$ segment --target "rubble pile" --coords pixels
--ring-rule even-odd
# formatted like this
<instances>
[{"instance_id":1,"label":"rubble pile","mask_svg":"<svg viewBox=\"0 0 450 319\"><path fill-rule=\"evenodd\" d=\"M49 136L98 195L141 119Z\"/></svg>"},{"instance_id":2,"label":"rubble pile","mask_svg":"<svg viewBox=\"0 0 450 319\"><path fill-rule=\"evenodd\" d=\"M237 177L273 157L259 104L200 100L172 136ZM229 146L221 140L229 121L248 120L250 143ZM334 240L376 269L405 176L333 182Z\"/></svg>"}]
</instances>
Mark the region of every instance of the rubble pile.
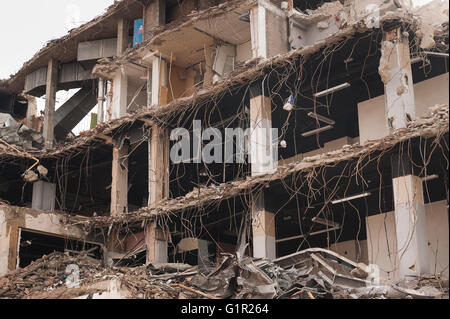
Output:
<instances>
[{"instance_id":1,"label":"rubble pile","mask_svg":"<svg viewBox=\"0 0 450 319\"><path fill-rule=\"evenodd\" d=\"M25 149L29 149L43 144L43 137L41 133L34 130L30 128L23 124L17 122L11 115L7 114L0 113L0 139L4 140L7 143L16 145L21 147Z\"/></svg>"},{"instance_id":2,"label":"rubble pile","mask_svg":"<svg viewBox=\"0 0 450 319\"><path fill-rule=\"evenodd\" d=\"M179 292L164 282L166 281L152 274L150 267L125 268L104 267L101 261L90 257L86 253L76 254L55 252L36 261L28 266L0 279L0 298L25 299L72 299L87 295L91 297L97 293L101 294L104 290L97 288L94 284L116 279L120 280L131 294L131 298L152 299L169 299L178 297ZM73 274L74 265L80 271L76 277L80 280L79 285L75 288L69 288L68 283L73 283L69 277ZM170 274L170 268L167 272L172 278L177 276Z\"/></svg>"},{"instance_id":3,"label":"rubble pile","mask_svg":"<svg viewBox=\"0 0 450 319\"><path fill-rule=\"evenodd\" d=\"M200 298L215 299L391 299L410 298L433 299L448 298L448 282L435 277L422 278L394 284L383 280L377 281L369 267L363 264L357 264L333 252L315 247L271 262L266 260L245 257L239 259L233 255L227 254L221 264L214 269L201 273L198 267L182 264L152 264L135 268L104 267L101 262L90 257L85 252L75 255L56 253L46 256L27 267L0 279L0 298L51 299L82 298L82 296L92 297L103 292L96 283L114 280L118 280L131 298L138 299L196 299ZM80 284L75 288L68 288L67 280L71 273L67 271L69 265L76 265L79 269Z\"/></svg>"}]
</instances>

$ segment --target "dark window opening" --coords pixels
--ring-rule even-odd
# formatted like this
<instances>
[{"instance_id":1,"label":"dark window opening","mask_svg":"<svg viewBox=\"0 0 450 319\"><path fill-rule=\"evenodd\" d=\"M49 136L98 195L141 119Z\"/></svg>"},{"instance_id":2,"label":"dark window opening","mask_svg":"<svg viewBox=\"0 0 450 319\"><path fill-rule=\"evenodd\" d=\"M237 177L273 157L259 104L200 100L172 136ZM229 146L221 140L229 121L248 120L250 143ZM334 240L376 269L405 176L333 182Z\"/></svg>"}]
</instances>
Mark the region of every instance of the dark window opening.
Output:
<instances>
[{"instance_id":1,"label":"dark window opening","mask_svg":"<svg viewBox=\"0 0 450 319\"><path fill-rule=\"evenodd\" d=\"M41 258L45 255L48 255L55 252L65 252L74 253L84 251L88 252L88 256L97 259L102 259L102 250L100 246L96 244L78 240L66 238L29 231L22 229L20 231L20 241L18 249L18 264L20 268L26 267L35 261Z\"/></svg>"}]
</instances>

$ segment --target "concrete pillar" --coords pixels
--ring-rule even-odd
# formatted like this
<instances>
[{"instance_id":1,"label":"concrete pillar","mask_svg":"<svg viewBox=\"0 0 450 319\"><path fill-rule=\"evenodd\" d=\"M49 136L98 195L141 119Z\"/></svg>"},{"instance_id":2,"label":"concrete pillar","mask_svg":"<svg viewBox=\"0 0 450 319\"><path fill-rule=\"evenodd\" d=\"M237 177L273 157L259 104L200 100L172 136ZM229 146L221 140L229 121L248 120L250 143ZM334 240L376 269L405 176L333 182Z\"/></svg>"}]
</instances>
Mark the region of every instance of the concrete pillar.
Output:
<instances>
[{"instance_id":1,"label":"concrete pillar","mask_svg":"<svg viewBox=\"0 0 450 319\"><path fill-rule=\"evenodd\" d=\"M58 79L59 67L58 63L55 60L51 59L48 63L47 71L46 90L45 110L44 115L43 134L45 146L47 148L52 148L54 143L54 119L56 96Z\"/></svg>"},{"instance_id":2,"label":"concrete pillar","mask_svg":"<svg viewBox=\"0 0 450 319\"><path fill-rule=\"evenodd\" d=\"M212 86L213 82L214 73L213 68L213 64L212 51L210 47L206 45L204 47L205 61L206 71L204 75L203 87L206 88Z\"/></svg>"},{"instance_id":3,"label":"concrete pillar","mask_svg":"<svg viewBox=\"0 0 450 319\"><path fill-rule=\"evenodd\" d=\"M10 240L10 236L13 236L16 231L15 227L10 226L7 221L7 216L4 210L0 208L0 277L7 275L10 270L15 270L9 268L10 252L10 242L15 240Z\"/></svg>"},{"instance_id":4,"label":"concrete pillar","mask_svg":"<svg viewBox=\"0 0 450 319\"><path fill-rule=\"evenodd\" d=\"M27 96L28 105L26 117L26 125L31 128L35 129L34 125L34 121L37 116L38 116L37 109L37 101L35 97L31 96Z\"/></svg>"},{"instance_id":5,"label":"concrete pillar","mask_svg":"<svg viewBox=\"0 0 450 319\"><path fill-rule=\"evenodd\" d=\"M153 27L162 25L166 24L166 1L162 0L153 0L150 4L144 7L143 19L144 19L144 32L143 36L144 40L149 39L152 35L151 31Z\"/></svg>"},{"instance_id":6,"label":"concrete pillar","mask_svg":"<svg viewBox=\"0 0 450 319\"><path fill-rule=\"evenodd\" d=\"M155 206L162 200L168 198L169 192L169 138L168 129L154 125L152 128L150 145L149 179L149 202L150 206Z\"/></svg>"},{"instance_id":7,"label":"concrete pillar","mask_svg":"<svg viewBox=\"0 0 450 319\"><path fill-rule=\"evenodd\" d=\"M250 9L250 24L252 47L252 52L253 58L268 58L267 49L267 42L266 19L266 9L260 4L259 4Z\"/></svg>"},{"instance_id":8,"label":"concrete pillar","mask_svg":"<svg viewBox=\"0 0 450 319\"><path fill-rule=\"evenodd\" d=\"M277 136L273 136L271 112L271 99L267 96L268 92L263 88L263 84L259 81L251 85L250 90L250 155L252 176L256 176L274 172L277 167L277 144L274 142Z\"/></svg>"},{"instance_id":9,"label":"concrete pillar","mask_svg":"<svg viewBox=\"0 0 450 319\"><path fill-rule=\"evenodd\" d=\"M199 272L202 273L208 273L215 264L213 261L214 255L215 257L214 247L214 243L204 240L198 239L198 262Z\"/></svg>"},{"instance_id":10,"label":"concrete pillar","mask_svg":"<svg viewBox=\"0 0 450 319\"><path fill-rule=\"evenodd\" d=\"M162 200L168 198L169 194L169 130L157 125L153 125L151 129L151 135L149 143L149 206L154 207ZM162 104L166 103L162 97L162 93L167 86L167 66L165 60L159 58L155 58L152 65L151 80L151 107L155 108ZM167 262L167 238L161 237L153 221L146 229L147 263L154 262ZM148 80L150 82L150 73Z\"/></svg>"},{"instance_id":11,"label":"concrete pillar","mask_svg":"<svg viewBox=\"0 0 450 319\"><path fill-rule=\"evenodd\" d=\"M393 187L395 211L398 261L399 272L402 277L409 275L422 275L429 273L427 256L428 250L428 242L426 228L426 221L422 182L420 178L414 174L410 160L406 154L394 155L392 163ZM382 54L379 71L381 77L385 85L385 92L386 122L390 131L406 127L408 122L415 118L416 113L408 34L399 27L383 33Z\"/></svg>"},{"instance_id":12,"label":"concrete pillar","mask_svg":"<svg viewBox=\"0 0 450 319\"><path fill-rule=\"evenodd\" d=\"M41 181L33 183L32 204L32 209L40 210L45 211L54 211L55 207L56 193L56 184L49 183Z\"/></svg>"},{"instance_id":13,"label":"concrete pillar","mask_svg":"<svg viewBox=\"0 0 450 319\"><path fill-rule=\"evenodd\" d=\"M274 138L272 129L271 110L271 99L267 96L262 83L258 81L250 86L250 155L252 176L264 175L275 171L277 161L276 143L274 146ZM252 195L251 200L251 206L253 230L253 251L254 257L272 259L276 259L275 228L275 223L274 214L266 209L263 190Z\"/></svg>"},{"instance_id":14,"label":"concrete pillar","mask_svg":"<svg viewBox=\"0 0 450 319\"><path fill-rule=\"evenodd\" d=\"M128 101L128 78L125 71L124 67L121 67L116 73L113 80L113 86L112 109L112 119L117 119L122 117L126 115L127 111Z\"/></svg>"},{"instance_id":15,"label":"concrete pillar","mask_svg":"<svg viewBox=\"0 0 450 319\"><path fill-rule=\"evenodd\" d=\"M392 163L393 184L397 245L397 258L400 277L404 277L410 275L417 276L429 274L428 245L427 231L425 209L423 194L423 186L421 178L415 175L411 166L408 156L403 154L393 156Z\"/></svg>"},{"instance_id":16,"label":"concrete pillar","mask_svg":"<svg viewBox=\"0 0 450 319\"><path fill-rule=\"evenodd\" d=\"M105 81L101 78L99 78L98 81L98 114L97 123L100 124L104 122L104 112L105 92Z\"/></svg>"},{"instance_id":17,"label":"concrete pillar","mask_svg":"<svg viewBox=\"0 0 450 319\"><path fill-rule=\"evenodd\" d=\"M253 256L257 258L262 258L272 260L276 258L275 224L275 215L266 209L264 191L260 190L251 196L252 206L251 205L252 214L253 247Z\"/></svg>"},{"instance_id":18,"label":"concrete pillar","mask_svg":"<svg viewBox=\"0 0 450 319\"><path fill-rule=\"evenodd\" d=\"M107 121L113 120L112 119L112 114L113 96L113 82L111 81L107 81L106 90L106 117Z\"/></svg>"},{"instance_id":19,"label":"concrete pillar","mask_svg":"<svg viewBox=\"0 0 450 319\"><path fill-rule=\"evenodd\" d=\"M382 49L382 56L380 62L380 75L385 85L386 115L387 125L390 131L405 127L410 120L414 119L416 113L413 84L413 79L411 65L408 33L402 32L401 27L385 32L383 36Z\"/></svg>"},{"instance_id":20,"label":"concrete pillar","mask_svg":"<svg viewBox=\"0 0 450 319\"><path fill-rule=\"evenodd\" d=\"M147 73L147 84L146 88L147 92L147 108L150 108L152 105L152 72L151 68L148 68Z\"/></svg>"},{"instance_id":21,"label":"concrete pillar","mask_svg":"<svg viewBox=\"0 0 450 319\"><path fill-rule=\"evenodd\" d=\"M111 203L111 216L117 216L124 213L128 213L128 159L129 147L124 143L121 148L114 147L113 150L112 173Z\"/></svg>"},{"instance_id":22,"label":"concrete pillar","mask_svg":"<svg viewBox=\"0 0 450 319\"><path fill-rule=\"evenodd\" d=\"M116 52L117 56L121 56L125 51L128 47L129 43L129 21L125 19L121 18L118 22L117 41L117 48Z\"/></svg>"},{"instance_id":23,"label":"concrete pillar","mask_svg":"<svg viewBox=\"0 0 450 319\"><path fill-rule=\"evenodd\" d=\"M168 130L155 125L152 128L149 150L149 203L150 207L156 207L161 200L168 198L169 191L169 137ZM147 263L162 263L167 262L168 257L167 255L168 241L160 229L159 230L153 220L146 228Z\"/></svg>"}]
</instances>

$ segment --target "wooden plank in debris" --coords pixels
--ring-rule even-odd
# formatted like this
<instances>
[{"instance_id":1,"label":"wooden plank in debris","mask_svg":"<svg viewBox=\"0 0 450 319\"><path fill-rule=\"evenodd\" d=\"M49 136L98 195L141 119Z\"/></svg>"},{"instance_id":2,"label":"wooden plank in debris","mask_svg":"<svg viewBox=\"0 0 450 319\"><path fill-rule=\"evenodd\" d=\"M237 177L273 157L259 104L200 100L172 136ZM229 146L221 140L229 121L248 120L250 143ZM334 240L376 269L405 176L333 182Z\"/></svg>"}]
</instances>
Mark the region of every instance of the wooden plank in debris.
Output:
<instances>
[{"instance_id":1,"label":"wooden plank in debris","mask_svg":"<svg viewBox=\"0 0 450 319\"><path fill-rule=\"evenodd\" d=\"M207 294L192 288L186 286L182 284L174 284L170 286L173 287L178 287L187 290L196 294L204 297L210 299L218 300L221 299L214 296Z\"/></svg>"}]
</instances>

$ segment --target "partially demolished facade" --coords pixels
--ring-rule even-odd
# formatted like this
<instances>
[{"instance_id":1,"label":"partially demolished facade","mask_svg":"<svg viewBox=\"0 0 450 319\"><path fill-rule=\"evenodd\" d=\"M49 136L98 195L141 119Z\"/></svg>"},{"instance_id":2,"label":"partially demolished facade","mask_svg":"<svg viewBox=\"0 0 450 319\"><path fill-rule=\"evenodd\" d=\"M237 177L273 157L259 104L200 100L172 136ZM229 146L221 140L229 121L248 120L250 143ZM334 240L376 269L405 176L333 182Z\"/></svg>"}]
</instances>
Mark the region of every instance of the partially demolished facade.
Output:
<instances>
[{"instance_id":1,"label":"partially demolished facade","mask_svg":"<svg viewBox=\"0 0 450 319\"><path fill-rule=\"evenodd\" d=\"M0 82L0 191L0 277L0 297L80 297L89 290L89 296L119 298L298 298L441 297L448 284L449 248L448 201L448 99L448 1L434 1L418 10L408 1L393 0L289 1L249 0L121 0L92 21L47 44L10 79ZM80 281L89 288L68 291L62 283L66 271L49 272L79 262L94 267L81 273ZM74 137L71 130L97 106L97 126ZM413 291L410 285L397 286L397 282L436 280L434 288ZM80 89L64 104L55 110L57 90ZM153 284L173 277L185 279L155 292ZM37 116L35 97L46 96L44 117ZM220 271L225 282L219 285L214 279ZM30 277L38 289L33 291L25 279ZM240 147L239 134L237 129L247 132ZM36 269L47 269L47 275L36 275ZM188 141L188 152L177 147ZM231 277L241 288L230 288Z\"/></svg>"}]
</instances>

